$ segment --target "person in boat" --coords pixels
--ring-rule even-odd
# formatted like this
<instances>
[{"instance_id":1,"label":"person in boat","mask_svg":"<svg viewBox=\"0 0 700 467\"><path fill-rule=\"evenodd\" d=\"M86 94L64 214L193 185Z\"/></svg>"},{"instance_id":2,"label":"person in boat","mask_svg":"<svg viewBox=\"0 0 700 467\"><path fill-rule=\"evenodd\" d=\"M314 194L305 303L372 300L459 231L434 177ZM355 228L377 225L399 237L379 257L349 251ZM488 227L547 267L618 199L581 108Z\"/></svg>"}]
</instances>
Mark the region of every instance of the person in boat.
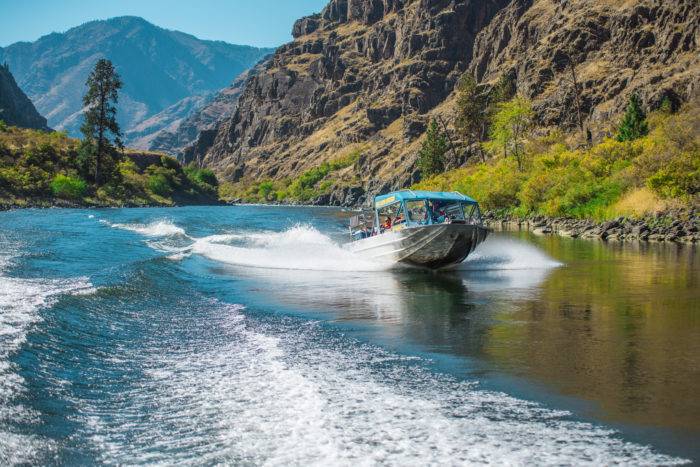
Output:
<instances>
[{"instance_id":1,"label":"person in boat","mask_svg":"<svg viewBox=\"0 0 700 467\"><path fill-rule=\"evenodd\" d=\"M435 203L433 206L434 223L445 223L449 216L447 216L444 210L439 203Z\"/></svg>"},{"instance_id":2,"label":"person in boat","mask_svg":"<svg viewBox=\"0 0 700 467\"><path fill-rule=\"evenodd\" d=\"M384 223L381 225L382 229L383 230L387 230L391 229L392 225L392 222L391 217L387 216L387 217Z\"/></svg>"}]
</instances>

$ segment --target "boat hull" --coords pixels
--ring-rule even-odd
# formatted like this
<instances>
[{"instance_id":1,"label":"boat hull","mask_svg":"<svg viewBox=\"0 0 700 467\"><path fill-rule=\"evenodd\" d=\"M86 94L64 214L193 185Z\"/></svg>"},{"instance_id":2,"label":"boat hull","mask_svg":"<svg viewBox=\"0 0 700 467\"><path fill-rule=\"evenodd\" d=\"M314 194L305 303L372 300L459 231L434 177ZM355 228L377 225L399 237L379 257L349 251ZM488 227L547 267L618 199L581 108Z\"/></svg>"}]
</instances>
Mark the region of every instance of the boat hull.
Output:
<instances>
[{"instance_id":1,"label":"boat hull","mask_svg":"<svg viewBox=\"0 0 700 467\"><path fill-rule=\"evenodd\" d=\"M462 262L488 235L488 229L480 225L462 224L438 224L432 225L409 227L402 230L387 232L380 235L359 240L348 244L347 248L355 253L372 259L395 262L433 269L445 268Z\"/></svg>"}]
</instances>

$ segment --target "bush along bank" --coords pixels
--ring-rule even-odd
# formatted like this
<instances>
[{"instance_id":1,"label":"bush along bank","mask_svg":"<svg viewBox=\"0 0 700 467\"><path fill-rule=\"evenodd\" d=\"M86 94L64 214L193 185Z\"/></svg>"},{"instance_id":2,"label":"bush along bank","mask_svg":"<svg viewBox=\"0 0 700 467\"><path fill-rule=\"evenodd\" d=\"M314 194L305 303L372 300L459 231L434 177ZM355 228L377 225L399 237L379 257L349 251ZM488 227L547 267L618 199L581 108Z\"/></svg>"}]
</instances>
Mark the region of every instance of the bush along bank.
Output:
<instances>
[{"instance_id":1,"label":"bush along bank","mask_svg":"<svg viewBox=\"0 0 700 467\"><path fill-rule=\"evenodd\" d=\"M558 235L575 238L594 239L609 241L633 241L670 242L692 244L700 244L700 218L697 208L676 208L637 218L621 216L617 218L601 222L588 219L565 218L559 217L548 217L540 215L533 215L522 218L515 216L488 211L484 214L484 222L490 227L496 230L509 230L518 229L529 230L536 234L543 235Z\"/></svg>"},{"instance_id":2,"label":"bush along bank","mask_svg":"<svg viewBox=\"0 0 700 467\"><path fill-rule=\"evenodd\" d=\"M582 237L613 238L637 238L651 240L696 241L697 211L700 201L700 97L693 98L675 113L670 105L663 105L647 117L641 110L639 102L634 95L618 128L607 130L608 136L595 143L589 139L583 142L581 132L565 133L558 129L534 128L527 102L519 98L499 108L494 119L491 139L481 144L481 158L472 157L465 166L424 177L414 188L441 191L460 191L478 200L485 211L492 211L490 222L527 226L542 233L563 232Z\"/></svg>"},{"instance_id":3,"label":"bush along bank","mask_svg":"<svg viewBox=\"0 0 700 467\"><path fill-rule=\"evenodd\" d=\"M103 166L104 182L97 184L90 174L90 147L83 142L67 137L64 133L25 129L0 125L0 209L31 207L103 207L170 206L186 204L218 204L217 187L219 183L211 170L188 166L184 167L176 160L163 154L132 151L119 152Z\"/></svg>"}]
</instances>

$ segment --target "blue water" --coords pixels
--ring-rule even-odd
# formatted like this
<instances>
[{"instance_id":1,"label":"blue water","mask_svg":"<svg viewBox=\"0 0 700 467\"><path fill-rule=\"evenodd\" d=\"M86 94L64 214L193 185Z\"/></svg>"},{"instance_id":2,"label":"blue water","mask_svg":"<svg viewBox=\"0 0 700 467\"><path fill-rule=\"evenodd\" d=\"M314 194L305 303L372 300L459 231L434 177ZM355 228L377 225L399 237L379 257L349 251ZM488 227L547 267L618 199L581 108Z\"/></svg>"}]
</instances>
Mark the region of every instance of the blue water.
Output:
<instances>
[{"instance_id":1,"label":"blue water","mask_svg":"<svg viewBox=\"0 0 700 467\"><path fill-rule=\"evenodd\" d=\"M694 455L684 441L695 435L694 427L679 429L660 416L657 423L637 423L603 408L605 400L562 389L561 380L536 373L543 365L507 356L522 343L523 320L512 314L519 303L536 303L549 280L568 265L540 245L509 234L494 235L459 271L439 274L400 269L356 258L339 246L347 239L340 209L240 206L161 209L29 210L0 213L0 464L89 464L212 463L305 465L473 463L544 464L672 464Z\"/></svg>"}]
</instances>

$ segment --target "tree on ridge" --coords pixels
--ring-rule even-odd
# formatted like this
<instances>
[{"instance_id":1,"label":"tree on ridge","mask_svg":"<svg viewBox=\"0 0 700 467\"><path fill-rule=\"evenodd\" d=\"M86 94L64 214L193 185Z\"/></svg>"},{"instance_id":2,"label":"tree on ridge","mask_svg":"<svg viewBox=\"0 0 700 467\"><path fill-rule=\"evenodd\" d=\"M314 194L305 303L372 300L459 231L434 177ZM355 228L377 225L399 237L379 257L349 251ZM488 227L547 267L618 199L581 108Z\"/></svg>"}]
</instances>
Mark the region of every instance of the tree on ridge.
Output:
<instances>
[{"instance_id":1,"label":"tree on ridge","mask_svg":"<svg viewBox=\"0 0 700 467\"><path fill-rule=\"evenodd\" d=\"M97 185L101 184L103 176L103 165L106 160L112 161L116 148L123 148L121 131L116 119L118 96L118 91L122 87L122 83L111 61L104 59L99 59L89 76L86 83L88 90L82 100L85 107L84 117L85 121L81 128L86 141L90 146L91 159L94 159L94 178Z\"/></svg>"}]
</instances>

